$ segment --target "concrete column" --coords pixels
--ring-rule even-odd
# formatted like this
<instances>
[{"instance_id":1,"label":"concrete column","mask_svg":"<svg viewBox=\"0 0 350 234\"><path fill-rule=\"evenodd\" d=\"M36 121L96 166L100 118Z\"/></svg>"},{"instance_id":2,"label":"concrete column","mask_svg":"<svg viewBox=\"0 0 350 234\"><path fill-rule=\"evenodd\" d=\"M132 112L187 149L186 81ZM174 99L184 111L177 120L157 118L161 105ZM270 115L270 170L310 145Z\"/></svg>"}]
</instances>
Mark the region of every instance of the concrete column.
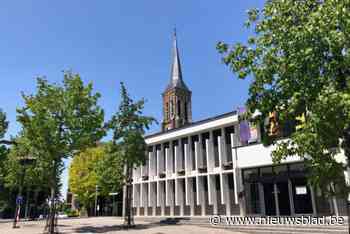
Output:
<instances>
[{"instance_id":1,"label":"concrete column","mask_svg":"<svg viewBox=\"0 0 350 234\"><path fill-rule=\"evenodd\" d=\"M197 181L198 185L197 192L199 200L198 205L201 205L201 210L202 216L204 216L206 215L206 211L205 196L205 191L204 184L203 180L204 178L203 176L201 177L197 177Z\"/></svg>"},{"instance_id":2,"label":"concrete column","mask_svg":"<svg viewBox=\"0 0 350 234\"><path fill-rule=\"evenodd\" d=\"M175 144L174 149L174 153L173 157L175 157L175 160L172 162L175 162L175 166L174 169L173 174L177 174L177 172L179 168L179 145L176 146Z\"/></svg>"},{"instance_id":3,"label":"concrete column","mask_svg":"<svg viewBox=\"0 0 350 234\"><path fill-rule=\"evenodd\" d=\"M175 183L175 181L173 180L168 181L170 182L170 215L173 216L175 215L175 194L173 183Z\"/></svg>"},{"instance_id":4,"label":"concrete column","mask_svg":"<svg viewBox=\"0 0 350 234\"><path fill-rule=\"evenodd\" d=\"M190 156L190 150L188 142L185 144L184 145L184 169L187 176L192 170L191 171Z\"/></svg>"},{"instance_id":5,"label":"concrete column","mask_svg":"<svg viewBox=\"0 0 350 234\"><path fill-rule=\"evenodd\" d=\"M152 153L154 152L148 152L148 166L147 164L148 168L148 172L149 180L153 179L153 160Z\"/></svg>"},{"instance_id":6,"label":"concrete column","mask_svg":"<svg viewBox=\"0 0 350 234\"><path fill-rule=\"evenodd\" d=\"M195 155L192 155L192 139L190 135L187 139L188 139L187 142L187 150L188 166L188 171L192 171L192 165Z\"/></svg>"},{"instance_id":7,"label":"concrete column","mask_svg":"<svg viewBox=\"0 0 350 234\"><path fill-rule=\"evenodd\" d=\"M199 150L200 152L199 147L200 149L199 142L195 142L195 150L196 166L196 171L198 171L198 168L202 166L202 162L200 160L200 155Z\"/></svg>"},{"instance_id":8,"label":"concrete column","mask_svg":"<svg viewBox=\"0 0 350 234\"><path fill-rule=\"evenodd\" d=\"M215 157L214 150L214 135L212 129L209 133L209 138L206 143L207 159L208 168L208 172L211 171L213 171L214 166L215 168L214 155Z\"/></svg>"},{"instance_id":9,"label":"concrete column","mask_svg":"<svg viewBox=\"0 0 350 234\"><path fill-rule=\"evenodd\" d=\"M177 170L184 169L185 169L184 164L185 166L184 162L185 163L183 159L184 158L183 151L183 146L182 141L180 138L178 141L177 160L176 158L177 166Z\"/></svg>"},{"instance_id":10,"label":"concrete column","mask_svg":"<svg viewBox=\"0 0 350 234\"><path fill-rule=\"evenodd\" d=\"M226 210L226 215L229 216L231 215L231 205L230 207L231 202L229 188L229 182L228 182L230 174L221 174L221 183L222 181L221 190L221 203L224 204L225 204Z\"/></svg>"},{"instance_id":11,"label":"concrete column","mask_svg":"<svg viewBox=\"0 0 350 234\"><path fill-rule=\"evenodd\" d=\"M194 210L195 208L194 199L193 182L193 177L191 178L187 177L185 180L185 204L188 206L190 206L190 215L193 216L194 216L195 212Z\"/></svg>"},{"instance_id":12,"label":"concrete column","mask_svg":"<svg viewBox=\"0 0 350 234\"><path fill-rule=\"evenodd\" d=\"M174 174L173 167L173 156L174 158L173 151L173 141L170 141L169 144L168 156L169 162L169 173L172 177L173 172Z\"/></svg>"},{"instance_id":13,"label":"concrete column","mask_svg":"<svg viewBox=\"0 0 350 234\"><path fill-rule=\"evenodd\" d=\"M169 178L172 174L171 169L172 171L172 165L171 167L172 162L171 153L171 148L169 147L170 148L165 148L166 165L166 177Z\"/></svg>"},{"instance_id":14,"label":"concrete column","mask_svg":"<svg viewBox=\"0 0 350 234\"><path fill-rule=\"evenodd\" d=\"M205 154L207 165L206 164L207 168L208 173L209 172L213 172L214 166L214 154L212 154L210 153L214 151L210 149L213 148L209 145L211 145L210 140L211 139L206 139L205 141L206 145L205 143L206 149L206 156Z\"/></svg>"},{"instance_id":15,"label":"concrete column","mask_svg":"<svg viewBox=\"0 0 350 234\"><path fill-rule=\"evenodd\" d=\"M227 154L226 143L225 128L221 128L221 145L220 143L221 151L221 161L222 159L220 167L222 167L222 164L227 162Z\"/></svg>"},{"instance_id":16,"label":"concrete column","mask_svg":"<svg viewBox=\"0 0 350 234\"><path fill-rule=\"evenodd\" d=\"M164 143L161 144L160 155L160 166L161 164L159 171L160 172L166 172L166 161L165 154Z\"/></svg>"},{"instance_id":17,"label":"concrete column","mask_svg":"<svg viewBox=\"0 0 350 234\"><path fill-rule=\"evenodd\" d=\"M157 179L161 170L161 162L160 164L161 156L161 151L160 149L156 149L156 158L157 158L156 162L157 162L155 175L156 177Z\"/></svg>"},{"instance_id":18,"label":"concrete column","mask_svg":"<svg viewBox=\"0 0 350 234\"><path fill-rule=\"evenodd\" d=\"M156 191L155 187L156 183L152 182L149 182L148 185L148 201L149 207L152 207L152 215L155 216L156 212L156 200L157 196L156 195Z\"/></svg>"},{"instance_id":19,"label":"concrete column","mask_svg":"<svg viewBox=\"0 0 350 234\"><path fill-rule=\"evenodd\" d=\"M142 203L141 206L144 207L144 215L147 216L148 214L148 183L142 183L141 186L141 194L142 200L141 198Z\"/></svg>"},{"instance_id":20,"label":"concrete column","mask_svg":"<svg viewBox=\"0 0 350 234\"><path fill-rule=\"evenodd\" d=\"M152 158L152 174L154 180L156 178L154 178L157 174L157 162L158 164L157 158L157 154L156 145L155 145L153 146L152 147L152 156L151 154Z\"/></svg>"},{"instance_id":21,"label":"concrete column","mask_svg":"<svg viewBox=\"0 0 350 234\"><path fill-rule=\"evenodd\" d=\"M175 204L178 206L180 206L180 215L183 216L184 214L184 200L183 193L184 195L183 187L183 183L184 183L183 179L176 179L175 182L175 191L176 189L175 196Z\"/></svg>"},{"instance_id":22,"label":"concrete column","mask_svg":"<svg viewBox=\"0 0 350 234\"><path fill-rule=\"evenodd\" d=\"M216 175L209 175L207 176L208 180L208 192L209 204L212 205L213 205L213 213L216 214L218 213L218 204L217 200L216 181Z\"/></svg>"},{"instance_id":23,"label":"concrete column","mask_svg":"<svg viewBox=\"0 0 350 234\"><path fill-rule=\"evenodd\" d=\"M162 181L157 181L157 206L161 208L161 215L164 216L165 214L165 198L166 194L164 192L164 183L166 182Z\"/></svg>"},{"instance_id":24,"label":"concrete column","mask_svg":"<svg viewBox=\"0 0 350 234\"><path fill-rule=\"evenodd\" d=\"M264 196L264 190L263 185L262 183L258 183L259 195L259 199L261 214L262 216L266 215L266 210Z\"/></svg>"},{"instance_id":25,"label":"concrete column","mask_svg":"<svg viewBox=\"0 0 350 234\"><path fill-rule=\"evenodd\" d=\"M309 185L310 192L311 194L312 208L313 212L313 216L316 216L317 214L316 203L314 191L313 187Z\"/></svg>"},{"instance_id":26,"label":"concrete column","mask_svg":"<svg viewBox=\"0 0 350 234\"><path fill-rule=\"evenodd\" d=\"M238 197L238 193L244 191L244 187L242 177L242 172L240 169L236 168L234 170L234 188L236 192L235 193L235 203L238 204L239 204L240 210L240 215L242 216L246 216L246 205L245 196L244 196L241 198Z\"/></svg>"},{"instance_id":27,"label":"concrete column","mask_svg":"<svg viewBox=\"0 0 350 234\"><path fill-rule=\"evenodd\" d=\"M222 173L220 173L220 193L221 203L222 205L225 204L226 198L224 191L224 177ZM226 190L228 187L227 185L227 187Z\"/></svg>"},{"instance_id":28,"label":"concrete column","mask_svg":"<svg viewBox=\"0 0 350 234\"><path fill-rule=\"evenodd\" d=\"M294 216L295 214L294 200L293 193L293 188L292 183L290 179L288 179L288 188L289 198L290 204L291 216Z\"/></svg>"},{"instance_id":29,"label":"concrete column","mask_svg":"<svg viewBox=\"0 0 350 234\"><path fill-rule=\"evenodd\" d=\"M141 198L140 195L141 197L140 188L140 184L137 184L136 188L137 190L136 196L137 202L137 214L139 217L140 213L140 202Z\"/></svg>"},{"instance_id":30,"label":"concrete column","mask_svg":"<svg viewBox=\"0 0 350 234\"><path fill-rule=\"evenodd\" d=\"M197 145L198 145L197 149L198 159L197 157L198 161L197 159L198 163L198 167L206 166L208 165L204 165L204 161L203 157L202 146L203 139L202 134L199 134L198 136L199 140Z\"/></svg>"},{"instance_id":31,"label":"concrete column","mask_svg":"<svg viewBox=\"0 0 350 234\"><path fill-rule=\"evenodd\" d=\"M273 190L274 194L275 202L276 211L276 215L279 216L280 216L279 204L278 200L279 202L278 198L279 200L278 195L278 188L276 183L274 183L274 192Z\"/></svg>"},{"instance_id":32,"label":"concrete column","mask_svg":"<svg viewBox=\"0 0 350 234\"><path fill-rule=\"evenodd\" d=\"M224 160L223 159L222 144L222 137L220 136L217 137L218 144L218 148L219 162L219 168L222 168L222 164Z\"/></svg>"}]
</instances>

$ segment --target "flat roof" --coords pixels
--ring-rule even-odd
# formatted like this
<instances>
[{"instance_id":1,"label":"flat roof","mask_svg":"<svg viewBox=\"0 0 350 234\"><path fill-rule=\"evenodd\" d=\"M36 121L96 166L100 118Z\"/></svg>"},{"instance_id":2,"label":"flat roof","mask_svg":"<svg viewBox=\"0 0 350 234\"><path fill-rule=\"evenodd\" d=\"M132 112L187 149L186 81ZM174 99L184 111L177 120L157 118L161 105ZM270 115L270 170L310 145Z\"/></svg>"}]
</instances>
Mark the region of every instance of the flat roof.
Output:
<instances>
[{"instance_id":1,"label":"flat roof","mask_svg":"<svg viewBox=\"0 0 350 234\"><path fill-rule=\"evenodd\" d=\"M170 129L172 130L163 131L147 135L143 138L147 139L150 138L157 136L159 136L174 132L188 128L195 126L196 126L212 121L230 116L231 114L232 116L237 114L237 110L233 111L222 114L212 117L201 120L187 124L178 128Z\"/></svg>"}]
</instances>

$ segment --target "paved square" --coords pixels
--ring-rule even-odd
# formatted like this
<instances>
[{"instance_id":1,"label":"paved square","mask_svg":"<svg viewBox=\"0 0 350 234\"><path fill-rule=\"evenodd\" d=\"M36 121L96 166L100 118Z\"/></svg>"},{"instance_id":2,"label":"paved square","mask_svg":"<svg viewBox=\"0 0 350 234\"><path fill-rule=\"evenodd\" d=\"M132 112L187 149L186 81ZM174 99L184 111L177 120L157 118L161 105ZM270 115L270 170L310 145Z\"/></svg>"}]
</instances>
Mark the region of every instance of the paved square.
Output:
<instances>
[{"instance_id":1,"label":"paved square","mask_svg":"<svg viewBox=\"0 0 350 234\"><path fill-rule=\"evenodd\" d=\"M58 222L58 228L60 233L69 234L83 233L86 234L92 233L119 234L166 234L222 234L230 233L231 234L239 234L239 232L234 232L231 230L220 229L208 226L188 225L179 224L173 225L160 224L159 222L152 222L137 220L135 229L125 230L121 228L122 221L120 218L110 217L100 217L98 218L87 218L65 219L60 219ZM12 223L0 223L0 234L39 234L43 232L45 221L33 221L31 222L19 223L20 228L16 229L12 229Z\"/></svg>"}]
</instances>

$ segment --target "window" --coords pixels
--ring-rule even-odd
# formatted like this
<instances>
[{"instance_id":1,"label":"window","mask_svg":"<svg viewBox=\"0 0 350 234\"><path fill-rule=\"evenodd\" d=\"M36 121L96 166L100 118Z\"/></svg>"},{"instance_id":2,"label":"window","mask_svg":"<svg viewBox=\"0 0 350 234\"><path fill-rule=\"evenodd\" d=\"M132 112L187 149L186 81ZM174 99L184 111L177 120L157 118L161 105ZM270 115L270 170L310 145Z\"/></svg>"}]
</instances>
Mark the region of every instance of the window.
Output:
<instances>
[{"instance_id":1,"label":"window","mask_svg":"<svg viewBox=\"0 0 350 234\"><path fill-rule=\"evenodd\" d=\"M180 100L178 100L177 105L177 115L180 116L181 116L181 104Z\"/></svg>"},{"instance_id":2,"label":"window","mask_svg":"<svg viewBox=\"0 0 350 234\"><path fill-rule=\"evenodd\" d=\"M169 104L170 103L166 102L165 109L165 118L168 119L169 119Z\"/></svg>"},{"instance_id":3,"label":"window","mask_svg":"<svg viewBox=\"0 0 350 234\"><path fill-rule=\"evenodd\" d=\"M172 99L170 102L170 118L172 118L174 114L174 103Z\"/></svg>"}]
</instances>

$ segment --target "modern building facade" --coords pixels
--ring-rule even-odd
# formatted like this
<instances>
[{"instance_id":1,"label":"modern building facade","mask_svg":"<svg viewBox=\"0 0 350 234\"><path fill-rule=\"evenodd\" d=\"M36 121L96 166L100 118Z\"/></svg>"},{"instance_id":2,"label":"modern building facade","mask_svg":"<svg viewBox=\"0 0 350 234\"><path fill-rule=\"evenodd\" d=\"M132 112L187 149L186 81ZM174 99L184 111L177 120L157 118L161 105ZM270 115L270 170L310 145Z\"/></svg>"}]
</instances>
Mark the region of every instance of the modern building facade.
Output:
<instances>
[{"instance_id":1,"label":"modern building facade","mask_svg":"<svg viewBox=\"0 0 350 234\"><path fill-rule=\"evenodd\" d=\"M344 213L345 206L342 200L334 198L327 198L318 190L308 185L307 180L308 173L305 169L304 164L298 157L290 157L279 165L273 165L271 157L273 146L265 147L261 144L259 127L255 129L253 139L243 143L239 133L240 127L238 113L234 111L197 122L192 122L191 113L191 92L183 81L176 37L174 37L173 62L170 82L163 94L163 108L164 118L161 132L146 136L145 139L148 146L147 159L144 165L133 170L133 211L135 216L205 216L217 214L226 215L250 215L291 216L307 214L313 215L330 214L340 214Z\"/></svg>"}]
</instances>

